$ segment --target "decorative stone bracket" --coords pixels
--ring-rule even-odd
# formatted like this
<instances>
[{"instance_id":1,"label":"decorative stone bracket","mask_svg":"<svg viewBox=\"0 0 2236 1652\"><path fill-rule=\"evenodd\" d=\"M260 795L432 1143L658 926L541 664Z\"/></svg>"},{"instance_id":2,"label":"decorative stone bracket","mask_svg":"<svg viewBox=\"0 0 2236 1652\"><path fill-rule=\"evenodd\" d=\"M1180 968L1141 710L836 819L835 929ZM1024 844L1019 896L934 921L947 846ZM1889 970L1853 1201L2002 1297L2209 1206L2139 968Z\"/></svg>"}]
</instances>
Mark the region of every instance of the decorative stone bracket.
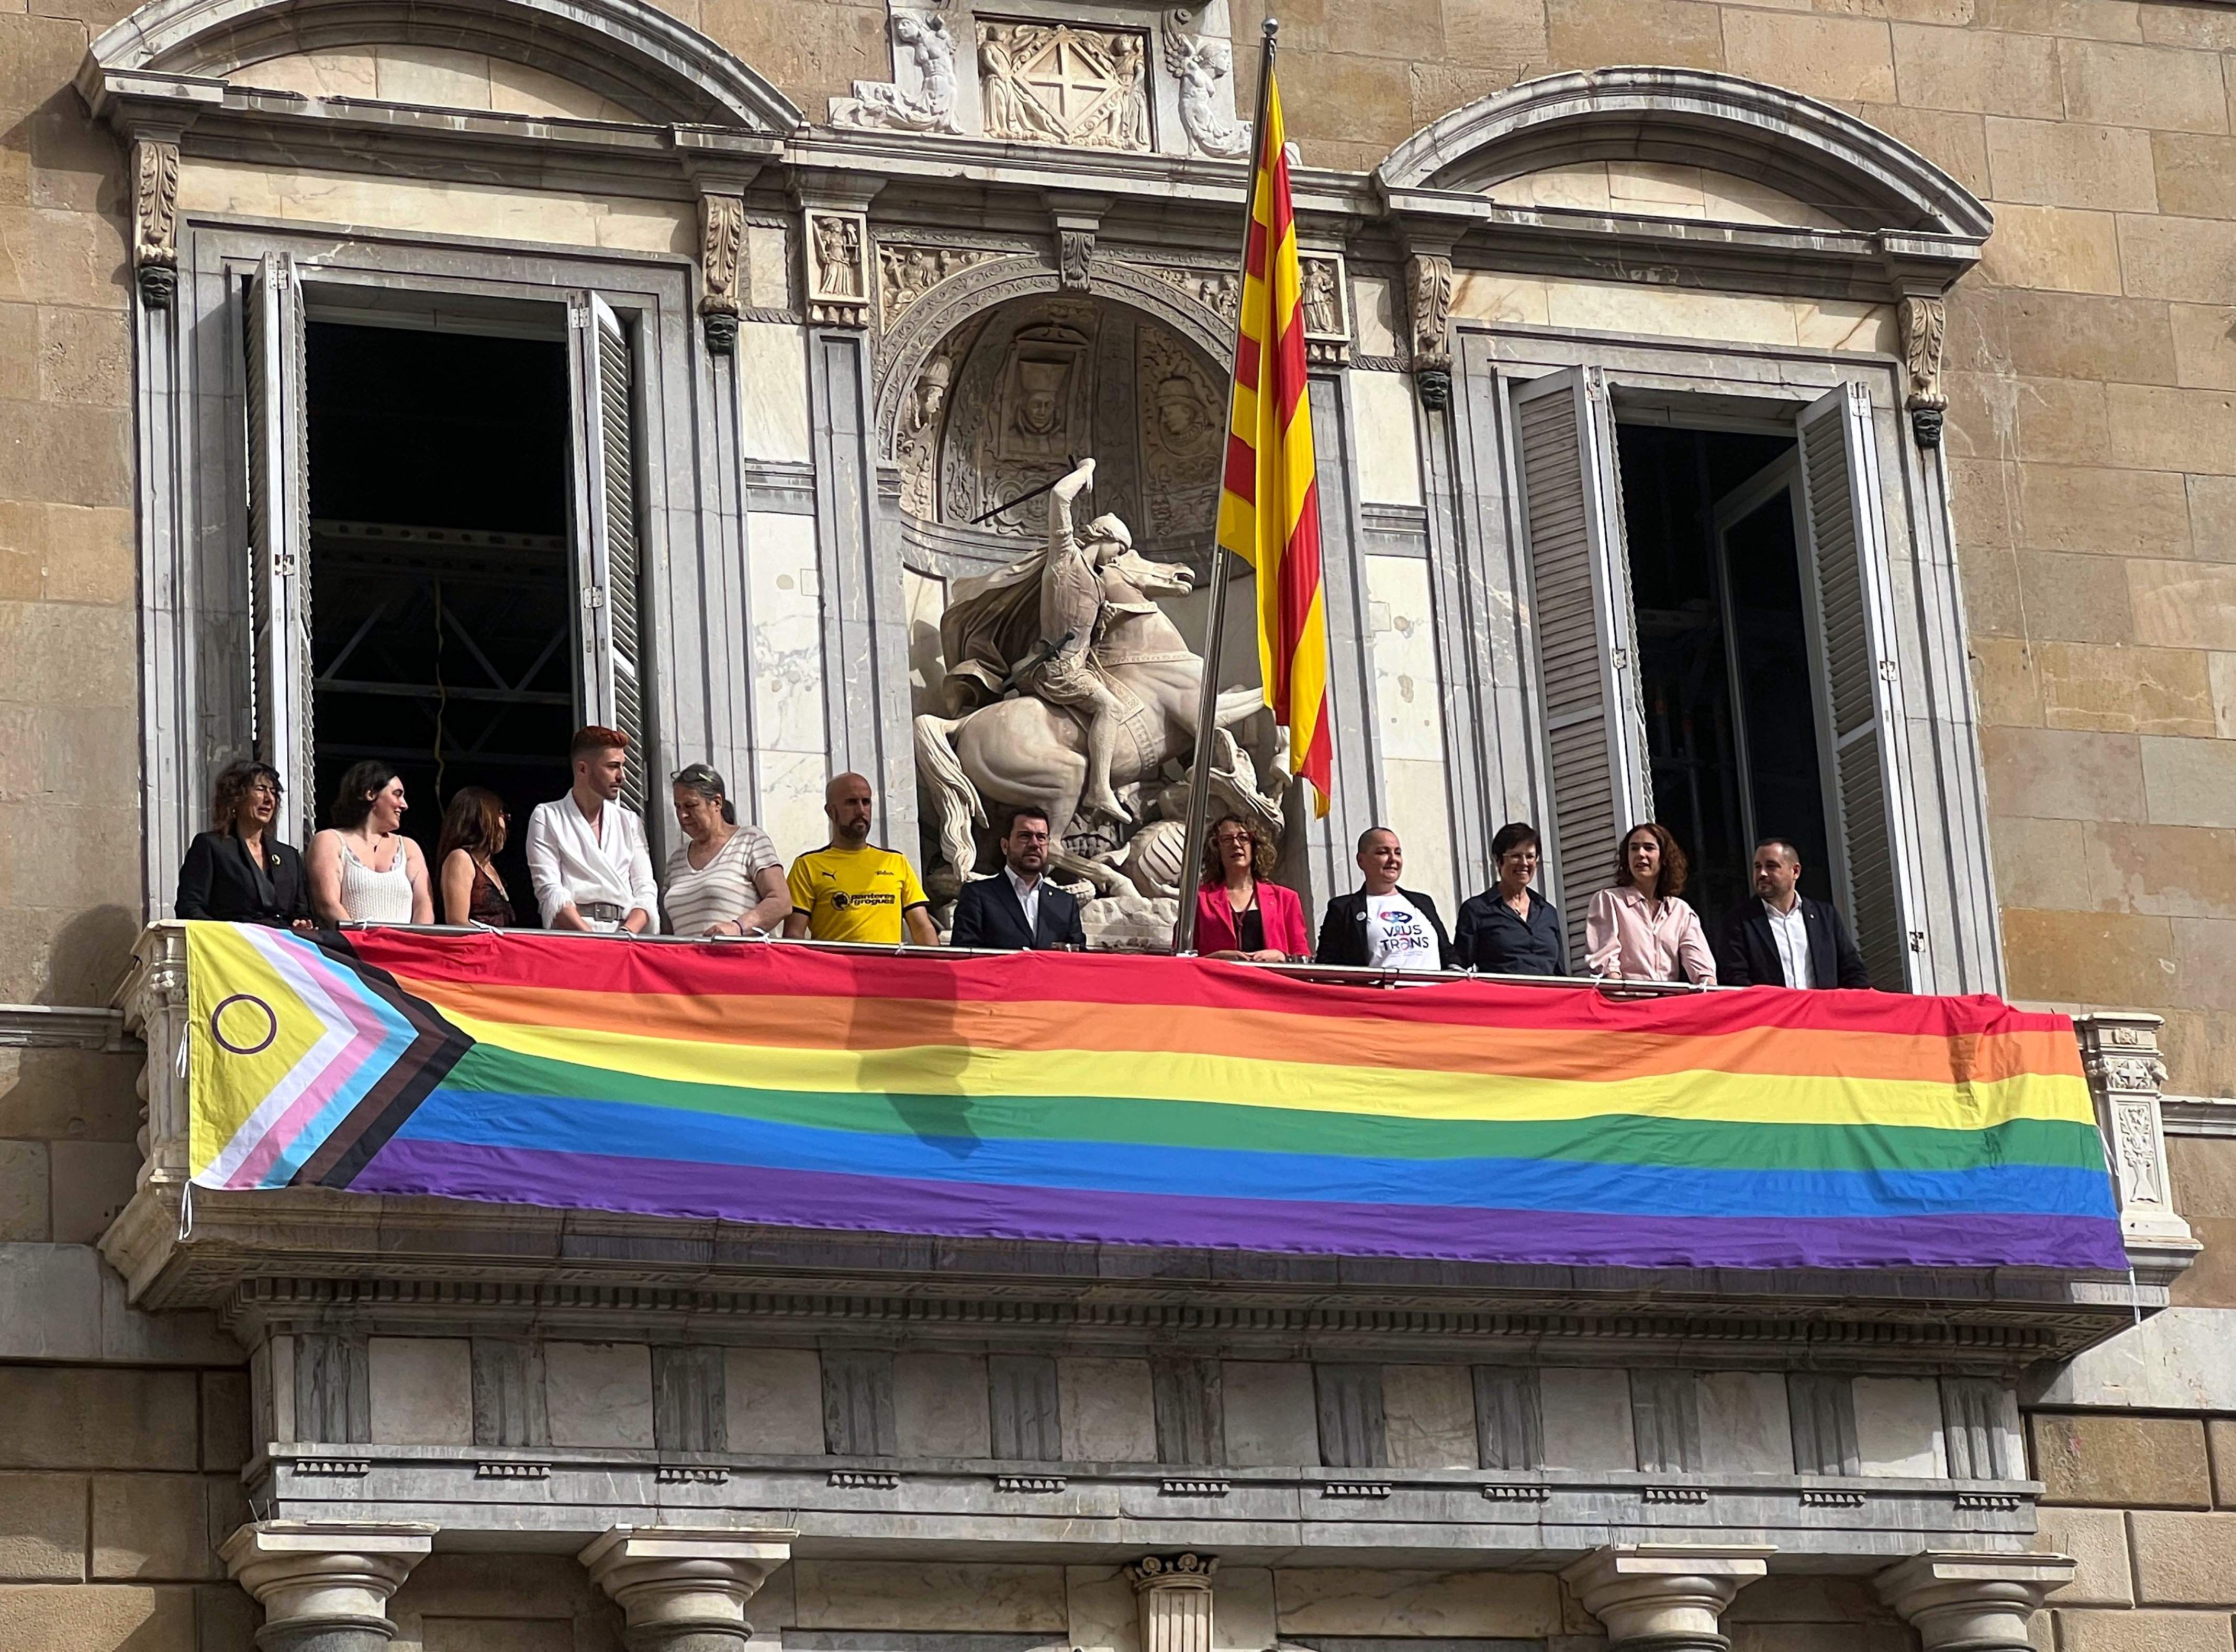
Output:
<instances>
[{"instance_id":1,"label":"decorative stone bracket","mask_svg":"<svg viewBox=\"0 0 2236 1652\"><path fill-rule=\"evenodd\" d=\"M663 1527L615 1527L591 1543L578 1557L593 1579L622 1609L628 1652L743 1652L750 1635L744 1606L771 1573L790 1558L792 1530Z\"/></svg>"},{"instance_id":2,"label":"decorative stone bracket","mask_svg":"<svg viewBox=\"0 0 2236 1652\"><path fill-rule=\"evenodd\" d=\"M1406 273L1411 366L1422 405L1433 410L1449 406L1451 391L1451 357L1449 325L1455 280L1452 260L1445 253L1416 253L1407 259Z\"/></svg>"},{"instance_id":3,"label":"decorative stone bracket","mask_svg":"<svg viewBox=\"0 0 2236 1652\"><path fill-rule=\"evenodd\" d=\"M139 137L131 146L134 174L134 267L143 300L152 308L168 308L176 290L178 258L176 231L181 150L176 138Z\"/></svg>"},{"instance_id":4,"label":"decorative stone bracket","mask_svg":"<svg viewBox=\"0 0 2236 1652\"><path fill-rule=\"evenodd\" d=\"M2159 1099L2167 1072L2157 1045L2161 1017L2132 1012L2101 1012L2075 1017L2075 1030L2116 1189L2123 1238L2138 1273L2160 1282L2185 1268L2202 1247L2173 1206Z\"/></svg>"},{"instance_id":5,"label":"decorative stone bracket","mask_svg":"<svg viewBox=\"0 0 2236 1652\"><path fill-rule=\"evenodd\" d=\"M1653 1647L1656 1652L1721 1652L1729 1644L1720 1630L1720 1616L1740 1589L1765 1576L1773 1548L1764 1545L1615 1545L1600 1549L1562 1573L1582 1604L1606 1627L1610 1649Z\"/></svg>"},{"instance_id":6,"label":"decorative stone bracket","mask_svg":"<svg viewBox=\"0 0 2236 1652\"><path fill-rule=\"evenodd\" d=\"M1945 301L1938 296L1912 296L1901 299L1899 313L1906 368L1905 407L1910 413L1914 438L1920 449L1939 447L1948 398L1941 381L1945 332Z\"/></svg>"},{"instance_id":7,"label":"decorative stone bracket","mask_svg":"<svg viewBox=\"0 0 2236 1652\"><path fill-rule=\"evenodd\" d=\"M708 192L700 194L702 293L698 306L709 351L727 355L734 350L742 306L741 270L746 225L745 202L742 194Z\"/></svg>"},{"instance_id":8,"label":"decorative stone bracket","mask_svg":"<svg viewBox=\"0 0 2236 1652\"><path fill-rule=\"evenodd\" d=\"M1209 1652L1213 1643L1213 1576L1218 1564L1216 1557L1188 1552L1168 1556L1149 1556L1123 1569L1138 1596L1141 1652Z\"/></svg>"},{"instance_id":9,"label":"decorative stone bracket","mask_svg":"<svg viewBox=\"0 0 2236 1652\"><path fill-rule=\"evenodd\" d=\"M2071 1581L2077 1569L2075 1561L2060 1555L1930 1551L1908 1558L1879 1576L1876 1584L1882 1598L1917 1631L1923 1652L2025 1652L2033 1645L2028 1632L2029 1621L2050 1591Z\"/></svg>"}]
</instances>

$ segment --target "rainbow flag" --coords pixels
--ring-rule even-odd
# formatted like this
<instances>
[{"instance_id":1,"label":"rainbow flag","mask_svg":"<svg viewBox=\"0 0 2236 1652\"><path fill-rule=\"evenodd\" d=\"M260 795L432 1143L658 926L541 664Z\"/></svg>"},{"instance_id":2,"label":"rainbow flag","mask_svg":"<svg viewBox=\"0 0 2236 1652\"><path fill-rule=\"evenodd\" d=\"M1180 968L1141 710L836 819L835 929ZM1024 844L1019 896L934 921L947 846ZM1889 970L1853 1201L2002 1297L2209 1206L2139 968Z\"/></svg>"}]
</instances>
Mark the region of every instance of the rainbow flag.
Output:
<instances>
[{"instance_id":1,"label":"rainbow flag","mask_svg":"<svg viewBox=\"0 0 2236 1652\"><path fill-rule=\"evenodd\" d=\"M458 936L379 930L315 940L254 926L188 925L193 1178L203 1187L240 1191L303 1185L788 1226L925 1234L1555 1265L1714 1267L2030 1267L2125 1270L2113 1195L2069 1021L1978 998L1772 990L1621 1001L1592 990L1461 982L1398 990L1314 983L1220 962L1097 955L873 956L784 944L664 944L516 932Z\"/></svg>"},{"instance_id":2,"label":"rainbow flag","mask_svg":"<svg viewBox=\"0 0 2236 1652\"><path fill-rule=\"evenodd\" d=\"M1328 813L1332 779L1332 750L1327 709L1329 665L1314 451L1310 411L1299 271L1283 117L1276 78L1268 66L1257 122L1252 215L1245 252L1233 404L1218 524L1218 544L1255 569L1261 676L1267 703L1290 734L1291 771L1312 783L1316 814Z\"/></svg>"}]
</instances>

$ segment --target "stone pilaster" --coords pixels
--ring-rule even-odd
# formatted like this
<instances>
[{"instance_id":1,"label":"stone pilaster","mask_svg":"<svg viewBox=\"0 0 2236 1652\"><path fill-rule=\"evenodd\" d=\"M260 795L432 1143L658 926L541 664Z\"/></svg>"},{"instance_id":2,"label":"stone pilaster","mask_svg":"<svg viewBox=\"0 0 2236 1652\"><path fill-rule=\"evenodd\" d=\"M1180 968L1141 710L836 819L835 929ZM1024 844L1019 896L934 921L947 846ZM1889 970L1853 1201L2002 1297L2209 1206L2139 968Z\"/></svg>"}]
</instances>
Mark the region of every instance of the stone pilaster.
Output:
<instances>
[{"instance_id":1,"label":"stone pilaster","mask_svg":"<svg viewBox=\"0 0 2236 1652\"><path fill-rule=\"evenodd\" d=\"M2173 1205L2160 1103L2166 1071L2157 1041L2163 1019L2147 1013L2114 1011L2077 1016L2074 1022L2118 1198L2123 1239L2139 1275L2147 1282L2164 1282L2186 1267L2201 1247Z\"/></svg>"},{"instance_id":2,"label":"stone pilaster","mask_svg":"<svg viewBox=\"0 0 2236 1652\"><path fill-rule=\"evenodd\" d=\"M1653 1649L1654 1652L1721 1652L1730 1644L1720 1630L1720 1616L1740 1589L1764 1576L1772 1549L1766 1545L1615 1545L1598 1550L1567 1569L1562 1576L1582 1604L1606 1627L1610 1649Z\"/></svg>"},{"instance_id":3,"label":"stone pilaster","mask_svg":"<svg viewBox=\"0 0 2236 1652\"><path fill-rule=\"evenodd\" d=\"M1213 1643L1213 1576L1218 1564L1215 1557L1189 1553L1167 1556L1149 1556L1124 1568L1137 1594L1141 1652L1209 1652Z\"/></svg>"},{"instance_id":4,"label":"stone pilaster","mask_svg":"<svg viewBox=\"0 0 2236 1652\"><path fill-rule=\"evenodd\" d=\"M2025 1652L2030 1648L2028 1622L2050 1591L2074 1579L2077 1563L2060 1555L1929 1550L1901 1563L1879 1576L1876 1585L1883 1599L1917 1629L1923 1652Z\"/></svg>"},{"instance_id":5,"label":"stone pilaster","mask_svg":"<svg viewBox=\"0 0 2236 1652\"><path fill-rule=\"evenodd\" d=\"M435 1525L424 1524L260 1522L242 1526L219 1549L232 1576L263 1606L266 1621L256 1636L260 1652L382 1652L396 1632L386 1611L388 1603L415 1564L429 1552Z\"/></svg>"},{"instance_id":6,"label":"stone pilaster","mask_svg":"<svg viewBox=\"0 0 2236 1652\"><path fill-rule=\"evenodd\" d=\"M628 1652L743 1652L751 1632L745 1614L746 1603L788 1557L794 1532L789 1530L673 1527L618 1527L608 1530L582 1550L579 1557L595 1582L622 1609Z\"/></svg>"}]
</instances>

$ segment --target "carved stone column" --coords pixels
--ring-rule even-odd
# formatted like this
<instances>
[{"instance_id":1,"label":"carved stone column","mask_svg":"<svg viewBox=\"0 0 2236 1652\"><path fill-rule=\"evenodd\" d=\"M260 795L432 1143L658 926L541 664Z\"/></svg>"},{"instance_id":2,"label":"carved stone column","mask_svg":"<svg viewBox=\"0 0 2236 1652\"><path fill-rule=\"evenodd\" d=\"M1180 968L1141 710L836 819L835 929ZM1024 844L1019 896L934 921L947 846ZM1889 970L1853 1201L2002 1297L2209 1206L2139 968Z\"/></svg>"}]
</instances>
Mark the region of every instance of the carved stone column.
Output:
<instances>
[{"instance_id":1,"label":"carved stone column","mask_svg":"<svg viewBox=\"0 0 2236 1652\"><path fill-rule=\"evenodd\" d=\"M1912 296L1902 299L1899 312L1906 367L1905 407L1910 412L1914 438L1921 449L1940 446L1947 397L1941 380L1945 330L1945 301L1938 296Z\"/></svg>"},{"instance_id":2,"label":"carved stone column","mask_svg":"<svg viewBox=\"0 0 2236 1652\"><path fill-rule=\"evenodd\" d=\"M1141 1652L1211 1652L1213 1600L1212 1579L1218 1563L1215 1557L1187 1553L1168 1556L1148 1556L1124 1569L1138 1596Z\"/></svg>"},{"instance_id":3,"label":"carved stone column","mask_svg":"<svg viewBox=\"0 0 2236 1652\"><path fill-rule=\"evenodd\" d=\"M1883 1599L1917 1630L1923 1652L2025 1652L2030 1646L2027 1622L2049 1592L2074 1578L2075 1562L2059 1555L1927 1551L1903 1562L1878 1576L1877 1587Z\"/></svg>"},{"instance_id":4,"label":"carved stone column","mask_svg":"<svg viewBox=\"0 0 2236 1652\"><path fill-rule=\"evenodd\" d=\"M2162 1017L2143 1013L2103 1012L2075 1017L2076 1032L2114 1181L2123 1235L2140 1275L2147 1271L2158 1283L2186 1267L2201 1247L2172 1204L2159 1102L2166 1071L2156 1041Z\"/></svg>"},{"instance_id":5,"label":"carved stone column","mask_svg":"<svg viewBox=\"0 0 2236 1652\"><path fill-rule=\"evenodd\" d=\"M1675 1545L1612 1546L1599 1550L1567 1569L1562 1575L1583 1606L1606 1627L1610 1649L1630 1647L1663 1652L1723 1652L1730 1642L1720 1631L1720 1616L1741 1588L1766 1575L1771 1546Z\"/></svg>"},{"instance_id":6,"label":"carved stone column","mask_svg":"<svg viewBox=\"0 0 2236 1652\"><path fill-rule=\"evenodd\" d=\"M773 1571L789 1559L792 1530L617 1526L594 1541L578 1557L595 1583L623 1609L625 1642L630 1652L743 1652L751 1632L744 1605Z\"/></svg>"},{"instance_id":7,"label":"carved stone column","mask_svg":"<svg viewBox=\"0 0 2236 1652\"><path fill-rule=\"evenodd\" d=\"M386 1613L387 1603L416 1563L428 1554L436 1526L426 1524L260 1522L242 1526L219 1549L232 1576L263 1606L266 1620L256 1640L260 1652L382 1652L396 1631Z\"/></svg>"}]
</instances>

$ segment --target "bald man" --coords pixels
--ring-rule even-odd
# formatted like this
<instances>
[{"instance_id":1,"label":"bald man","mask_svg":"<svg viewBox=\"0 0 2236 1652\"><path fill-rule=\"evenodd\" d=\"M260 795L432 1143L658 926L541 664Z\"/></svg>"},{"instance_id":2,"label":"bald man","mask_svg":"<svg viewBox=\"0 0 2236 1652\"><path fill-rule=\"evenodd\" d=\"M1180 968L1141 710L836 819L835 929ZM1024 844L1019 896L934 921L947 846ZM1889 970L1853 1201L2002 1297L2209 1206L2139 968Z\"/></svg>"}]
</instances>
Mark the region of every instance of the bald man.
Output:
<instances>
[{"instance_id":1,"label":"bald man","mask_svg":"<svg viewBox=\"0 0 2236 1652\"><path fill-rule=\"evenodd\" d=\"M800 856L792 866L787 881L793 908L784 924L786 938L894 945L904 942L928 947L940 944L925 892L907 859L902 853L869 845L874 804L871 787L866 777L848 772L833 778L826 786L825 812L832 827L828 846Z\"/></svg>"}]
</instances>

